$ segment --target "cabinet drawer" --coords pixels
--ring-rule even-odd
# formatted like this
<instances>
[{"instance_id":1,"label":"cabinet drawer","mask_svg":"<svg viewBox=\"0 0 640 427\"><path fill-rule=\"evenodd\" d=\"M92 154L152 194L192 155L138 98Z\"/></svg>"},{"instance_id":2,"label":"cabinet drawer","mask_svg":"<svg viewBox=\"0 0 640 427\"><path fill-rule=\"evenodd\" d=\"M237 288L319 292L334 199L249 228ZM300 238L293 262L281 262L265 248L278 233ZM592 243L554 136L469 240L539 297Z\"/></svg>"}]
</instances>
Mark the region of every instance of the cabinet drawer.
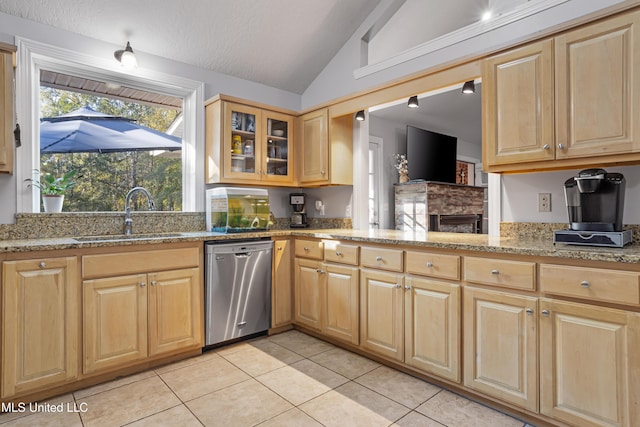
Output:
<instances>
[{"instance_id":1,"label":"cabinet drawer","mask_svg":"<svg viewBox=\"0 0 640 427\"><path fill-rule=\"evenodd\" d=\"M361 264L362 266L393 271L402 272L403 270L403 252L400 250L375 247L361 247Z\"/></svg>"},{"instance_id":2,"label":"cabinet drawer","mask_svg":"<svg viewBox=\"0 0 640 427\"><path fill-rule=\"evenodd\" d=\"M326 261L348 264L353 265L358 265L358 246L333 242L324 242L324 257Z\"/></svg>"},{"instance_id":3,"label":"cabinet drawer","mask_svg":"<svg viewBox=\"0 0 640 427\"><path fill-rule=\"evenodd\" d=\"M502 260L486 258L464 257L464 279L465 281L496 286L529 290L535 290L535 263L531 262Z\"/></svg>"},{"instance_id":4,"label":"cabinet drawer","mask_svg":"<svg viewBox=\"0 0 640 427\"><path fill-rule=\"evenodd\" d=\"M407 273L456 280L460 280L460 256L437 254L427 252L406 251L406 266L405 270Z\"/></svg>"},{"instance_id":5,"label":"cabinet drawer","mask_svg":"<svg viewBox=\"0 0 640 427\"><path fill-rule=\"evenodd\" d=\"M323 246L324 246L322 241L304 240L297 239L295 242L295 256L323 260Z\"/></svg>"},{"instance_id":6,"label":"cabinet drawer","mask_svg":"<svg viewBox=\"0 0 640 427\"><path fill-rule=\"evenodd\" d=\"M568 266L540 264L540 285L543 292L594 300L636 305L640 304L640 274L635 272Z\"/></svg>"},{"instance_id":7,"label":"cabinet drawer","mask_svg":"<svg viewBox=\"0 0 640 427\"><path fill-rule=\"evenodd\" d=\"M127 252L104 254L88 255L82 256L82 275L84 279L92 278L133 274L155 271L173 270L182 268L199 267L201 259L199 248L198 247L188 248L142 251L138 252Z\"/></svg>"}]
</instances>

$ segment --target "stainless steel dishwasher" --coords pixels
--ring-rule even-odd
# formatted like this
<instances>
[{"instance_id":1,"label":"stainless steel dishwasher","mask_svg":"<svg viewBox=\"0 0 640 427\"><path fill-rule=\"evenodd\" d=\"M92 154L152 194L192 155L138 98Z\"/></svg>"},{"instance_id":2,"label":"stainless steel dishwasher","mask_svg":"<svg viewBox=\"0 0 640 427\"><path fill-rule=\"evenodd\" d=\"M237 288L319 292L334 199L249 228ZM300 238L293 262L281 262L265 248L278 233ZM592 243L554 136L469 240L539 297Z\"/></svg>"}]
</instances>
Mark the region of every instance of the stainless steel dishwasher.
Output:
<instances>
[{"instance_id":1,"label":"stainless steel dishwasher","mask_svg":"<svg viewBox=\"0 0 640 427\"><path fill-rule=\"evenodd\" d=\"M270 327L271 313L271 278L273 241L269 240L254 240L250 241L238 241L230 243L220 243L213 241L205 242L206 255L205 312L205 345L208 346L265 331Z\"/></svg>"}]
</instances>

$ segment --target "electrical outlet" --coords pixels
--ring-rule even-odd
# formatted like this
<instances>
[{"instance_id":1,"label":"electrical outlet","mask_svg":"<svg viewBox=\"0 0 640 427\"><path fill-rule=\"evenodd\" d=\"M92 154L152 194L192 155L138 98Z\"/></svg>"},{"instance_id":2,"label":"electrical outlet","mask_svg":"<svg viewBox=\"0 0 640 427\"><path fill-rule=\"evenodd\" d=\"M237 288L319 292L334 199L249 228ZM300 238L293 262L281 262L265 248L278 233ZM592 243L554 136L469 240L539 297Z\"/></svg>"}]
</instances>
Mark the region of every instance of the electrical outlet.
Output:
<instances>
[{"instance_id":1,"label":"electrical outlet","mask_svg":"<svg viewBox=\"0 0 640 427\"><path fill-rule=\"evenodd\" d=\"M538 212L551 212L551 193L538 193Z\"/></svg>"}]
</instances>

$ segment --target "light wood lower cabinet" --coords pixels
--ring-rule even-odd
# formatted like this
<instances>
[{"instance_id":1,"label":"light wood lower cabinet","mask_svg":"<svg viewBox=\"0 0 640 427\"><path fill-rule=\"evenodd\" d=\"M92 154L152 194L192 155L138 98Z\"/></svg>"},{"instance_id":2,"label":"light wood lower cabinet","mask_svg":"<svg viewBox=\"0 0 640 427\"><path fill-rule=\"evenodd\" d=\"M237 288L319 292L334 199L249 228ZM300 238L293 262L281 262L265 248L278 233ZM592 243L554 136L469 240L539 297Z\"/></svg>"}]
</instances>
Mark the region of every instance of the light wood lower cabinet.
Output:
<instances>
[{"instance_id":1,"label":"light wood lower cabinet","mask_svg":"<svg viewBox=\"0 0 640 427\"><path fill-rule=\"evenodd\" d=\"M322 262L306 259L296 258L294 262L295 280L295 312L294 316L296 323L300 324L319 331L322 327L321 321L322 309L322 282L323 278L321 274Z\"/></svg>"},{"instance_id":2,"label":"light wood lower cabinet","mask_svg":"<svg viewBox=\"0 0 640 427\"><path fill-rule=\"evenodd\" d=\"M148 353L147 349L148 337L146 275L141 274L88 280L83 281L83 331L84 345L83 372L88 373L121 365L146 358Z\"/></svg>"},{"instance_id":3,"label":"light wood lower cabinet","mask_svg":"<svg viewBox=\"0 0 640 427\"><path fill-rule=\"evenodd\" d=\"M542 298L540 302L541 317L540 322L540 359L541 413L575 426L640 426L640 409L637 403L640 397L640 314L626 311Z\"/></svg>"},{"instance_id":4,"label":"light wood lower cabinet","mask_svg":"<svg viewBox=\"0 0 640 427\"><path fill-rule=\"evenodd\" d=\"M537 333L537 298L475 288L466 286L464 290L463 310L464 324L464 385L472 389L514 404L534 412L538 411L538 356Z\"/></svg>"},{"instance_id":5,"label":"light wood lower cabinet","mask_svg":"<svg viewBox=\"0 0 640 427\"><path fill-rule=\"evenodd\" d=\"M152 273L148 275L149 286L148 291L148 321L149 357L178 350L185 348L202 346L202 323L203 315L200 294L201 290L200 269L196 268Z\"/></svg>"},{"instance_id":6,"label":"light wood lower cabinet","mask_svg":"<svg viewBox=\"0 0 640 427\"><path fill-rule=\"evenodd\" d=\"M359 268L333 264L324 264L323 269L325 277L324 294L323 301L322 332L327 335L336 338L358 345L359 341L358 296L358 286Z\"/></svg>"},{"instance_id":7,"label":"light wood lower cabinet","mask_svg":"<svg viewBox=\"0 0 640 427\"><path fill-rule=\"evenodd\" d=\"M272 293L272 328L275 328L291 324L293 315L292 268L292 244L290 240L283 239L274 241L273 270Z\"/></svg>"},{"instance_id":8,"label":"light wood lower cabinet","mask_svg":"<svg viewBox=\"0 0 640 427\"><path fill-rule=\"evenodd\" d=\"M456 382L460 382L460 304L460 286L456 284L408 276L405 280L405 288L404 311L405 315L404 346L404 360L407 364L422 370Z\"/></svg>"},{"instance_id":9,"label":"light wood lower cabinet","mask_svg":"<svg viewBox=\"0 0 640 427\"><path fill-rule=\"evenodd\" d=\"M7 261L3 262L2 292L2 398L40 390L73 381L78 376L78 320L77 257L62 257L15 261Z\"/></svg>"},{"instance_id":10,"label":"light wood lower cabinet","mask_svg":"<svg viewBox=\"0 0 640 427\"><path fill-rule=\"evenodd\" d=\"M84 345L84 372L89 373L109 368L118 367L130 362L190 347L198 347L202 345L202 317L199 272L199 268L191 268L153 273L87 280L83 281Z\"/></svg>"},{"instance_id":11,"label":"light wood lower cabinet","mask_svg":"<svg viewBox=\"0 0 640 427\"><path fill-rule=\"evenodd\" d=\"M403 323L404 275L396 273L384 272L375 270L361 269L360 274L360 320L361 346L366 349L399 361L403 361L404 351Z\"/></svg>"}]
</instances>

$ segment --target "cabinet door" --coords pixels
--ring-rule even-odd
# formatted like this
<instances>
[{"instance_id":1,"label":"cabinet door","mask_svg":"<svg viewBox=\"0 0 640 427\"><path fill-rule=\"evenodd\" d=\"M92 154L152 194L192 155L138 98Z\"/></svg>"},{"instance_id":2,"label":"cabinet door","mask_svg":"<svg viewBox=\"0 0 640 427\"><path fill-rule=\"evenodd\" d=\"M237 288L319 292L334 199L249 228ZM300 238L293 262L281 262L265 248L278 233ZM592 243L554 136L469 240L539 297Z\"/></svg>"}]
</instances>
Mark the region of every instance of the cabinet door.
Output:
<instances>
[{"instance_id":1,"label":"cabinet door","mask_svg":"<svg viewBox=\"0 0 640 427\"><path fill-rule=\"evenodd\" d=\"M14 144L13 125L14 122L13 105L14 98L13 93L13 68L12 53L8 52L0 51L0 173L13 173Z\"/></svg>"},{"instance_id":2,"label":"cabinet door","mask_svg":"<svg viewBox=\"0 0 640 427\"><path fill-rule=\"evenodd\" d=\"M328 181L329 177L328 172L329 147L328 128L328 112L325 108L299 117L299 131L297 134L301 141L298 159L299 159L299 168L298 181L301 183L321 182Z\"/></svg>"},{"instance_id":3,"label":"cabinet door","mask_svg":"<svg viewBox=\"0 0 640 427\"><path fill-rule=\"evenodd\" d=\"M317 261L296 258L294 267L295 271L295 322L314 329L321 330L322 296L322 283L324 276L322 273L322 264Z\"/></svg>"},{"instance_id":4,"label":"cabinet door","mask_svg":"<svg viewBox=\"0 0 640 427\"><path fill-rule=\"evenodd\" d=\"M89 373L103 369L121 366L133 361L139 360L147 357L147 276L143 274L124 276L83 281L83 321L84 373Z\"/></svg>"},{"instance_id":5,"label":"cabinet door","mask_svg":"<svg viewBox=\"0 0 640 427\"><path fill-rule=\"evenodd\" d=\"M203 287L198 268L185 269L148 274L148 325L149 355L152 356L190 347L203 347L203 326L202 297Z\"/></svg>"},{"instance_id":6,"label":"cabinet door","mask_svg":"<svg viewBox=\"0 0 640 427\"><path fill-rule=\"evenodd\" d=\"M260 140L262 132L261 110L257 108L228 102L224 102L224 107L223 163L223 178L227 180L260 182L262 173L262 160L263 155Z\"/></svg>"},{"instance_id":7,"label":"cabinet door","mask_svg":"<svg viewBox=\"0 0 640 427\"><path fill-rule=\"evenodd\" d=\"M274 244L273 269L272 294L272 328L288 325L292 322L292 282L292 255L291 250L292 244L290 240L276 240Z\"/></svg>"},{"instance_id":8,"label":"cabinet door","mask_svg":"<svg viewBox=\"0 0 640 427\"><path fill-rule=\"evenodd\" d=\"M540 338L541 356L540 362L541 376L541 413L563 421L570 425L589 426L640 426L640 415L637 401L640 388L640 315L624 311L541 298Z\"/></svg>"},{"instance_id":9,"label":"cabinet door","mask_svg":"<svg viewBox=\"0 0 640 427\"><path fill-rule=\"evenodd\" d=\"M636 12L616 17L566 33L555 38L557 123L556 130L556 142L564 147L556 151L556 158L571 158L640 151L640 122L637 118L640 105L640 13Z\"/></svg>"},{"instance_id":10,"label":"cabinet door","mask_svg":"<svg viewBox=\"0 0 640 427\"><path fill-rule=\"evenodd\" d=\"M362 269L360 275L360 307L361 347L400 361L403 361L403 292L404 278L402 274L388 273L372 270Z\"/></svg>"},{"instance_id":11,"label":"cabinet door","mask_svg":"<svg viewBox=\"0 0 640 427\"><path fill-rule=\"evenodd\" d=\"M288 115L264 110L262 113L262 131L266 133L263 139L264 143L262 150L263 154L261 158L262 164L261 168L263 172L262 176L263 180L271 182L286 183L293 184L294 180L293 167L293 162L290 160L295 158L291 141L293 141L293 117Z\"/></svg>"},{"instance_id":12,"label":"cabinet door","mask_svg":"<svg viewBox=\"0 0 640 427\"><path fill-rule=\"evenodd\" d=\"M359 341L358 296L358 277L359 269L355 267L342 266L333 264L325 264L323 269L326 273L325 295L324 300L323 333L330 336L347 341L353 344L357 345Z\"/></svg>"},{"instance_id":13,"label":"cabinet door","mask_svg":"<svg viewBox=\"0 0 640 427\"><path fill-rule=\"evenodd\" d=\"M2 398L61 384L72 380L78 376L78 308L77 261L75 257L66 257L20 261L7 261L3 263L2 302Z\"/></svg>"},{"instance_id":14,"label":"cabinet door","mask_svg":"<svg viewBox=\"0 0 640 427\"><path fill-rule=\"evenodd\" d=\"M405 289L405 363L425 371L456 382L460 382L460 285L426 279L407 277Z\"/></svg>"},{"instance_id":15,"label":"cabinet door","mask_svg":"<svg viewBox=\"0 0 640 427\"><path fill-rule=\"evenodd\" d=\"M488 166L554 159L553 106L553 80L552 43L550 39L491 57L483 61L482 95L483 109L483 165Z\"/></svg>"},{"instance_id":16,"label":"cabinet door","mask_svg":"<svg viewBox=\"0 0 640 427\"><path fill-rule=\"evenodd\" d=\"M486 394L535 412L538 408L538 357L536 315L537 298L465 287L464 292L464 385Z\"/></svg>"}]
</instances>

